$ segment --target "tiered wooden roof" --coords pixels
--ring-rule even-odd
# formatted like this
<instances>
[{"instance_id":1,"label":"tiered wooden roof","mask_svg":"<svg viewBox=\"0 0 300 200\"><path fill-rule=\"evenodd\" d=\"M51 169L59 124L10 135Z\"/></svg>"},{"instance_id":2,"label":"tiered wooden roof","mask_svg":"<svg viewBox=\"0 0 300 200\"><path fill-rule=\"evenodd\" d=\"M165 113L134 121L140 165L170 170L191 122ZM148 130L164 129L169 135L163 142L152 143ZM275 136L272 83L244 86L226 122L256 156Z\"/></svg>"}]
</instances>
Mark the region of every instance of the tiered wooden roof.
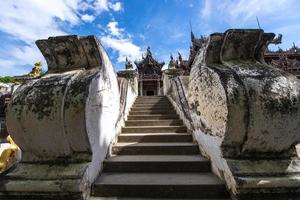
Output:
<instances>
[{"instance_id":1,"label":"tiered wooden roof","mask_svg":"<svg viewBox=\"0 0 300 200\"><path fill-rule=\"evenodd\" d=\"M294 44L293 47L285 51L279 48L277 51L272 51L268 49L267 50L264 57L266 62L271 65L289 72L295 74L299 79L300 77L300 48L298 47Z\"/></svg>"},{"instance_id":2,"label":"tiered wooden roof","mask_svg":"<svg viewBox=\"0 0 300 200\"><path fill-rule=\"evenodd\" d=\"M163 62L159 62L155 59L153 58L152 53L150 49L150 47L148 47L146 57L143 56L141 61L135 61L135 64L137 67L139 75L139 78L146 79L158 79L161 77L162 73L162 68L165 63Z\"/></svg>"}]
</instances>

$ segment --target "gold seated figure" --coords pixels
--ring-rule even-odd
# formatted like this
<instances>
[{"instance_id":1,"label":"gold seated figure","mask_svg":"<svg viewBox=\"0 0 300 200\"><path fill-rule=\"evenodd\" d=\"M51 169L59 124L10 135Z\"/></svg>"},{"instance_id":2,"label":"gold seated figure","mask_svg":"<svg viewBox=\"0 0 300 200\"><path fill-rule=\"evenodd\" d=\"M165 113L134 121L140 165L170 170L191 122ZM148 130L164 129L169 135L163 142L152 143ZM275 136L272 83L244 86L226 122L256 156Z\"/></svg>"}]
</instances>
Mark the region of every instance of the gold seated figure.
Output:
<instances>
[{"instance_id":1,"label":"gold seated figure","mask_svg":"<svg viewBox=\"0 0 300 200\"><path fill-rule=\"evenodd\" d=\"M10 136L7 136L6 140L9 142L5 143L0 143L0 173L4 172L5 171L11 167L14 164L20 160L21 151L14 141L12 139Z\"/></svg>"},{"instance_id":2,"label":"gold seated figure","mask_svg":"<svg viewBox=\"0 0 300 200\"><path fill-rule=\"evenodd\" d=\"M28 75L31 77L37 77L41 75L41 70L42 66L41 62L38 62L34 64L34 66L31 71Z\"/></svg>"}]
</instances>

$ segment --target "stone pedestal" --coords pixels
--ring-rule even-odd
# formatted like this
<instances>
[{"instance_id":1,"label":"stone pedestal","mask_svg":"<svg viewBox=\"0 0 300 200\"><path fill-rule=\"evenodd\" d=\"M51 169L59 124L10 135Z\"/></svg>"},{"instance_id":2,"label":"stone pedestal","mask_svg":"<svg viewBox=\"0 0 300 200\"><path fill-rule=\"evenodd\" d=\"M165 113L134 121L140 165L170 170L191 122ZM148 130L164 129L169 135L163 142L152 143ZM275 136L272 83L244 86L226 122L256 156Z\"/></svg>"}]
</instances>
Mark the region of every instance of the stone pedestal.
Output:
<instances>
[{"instance_id":1,"label":"stone pedestal","mask_svg":"<svg viewBox=\"0 0 300 200\"><path fill-rule=\"evenodd\" d=\"M89 194L90 186L98 175L101 169L101 164L106 155L109 145L115 134L115 126L119 112L119 94L116 76L111 63L104 49L94 36L83 37L73 36L62 36L36 41L37 45L46 59L48 66L47 74L38 79L28 80L16 90L8 107L7 120L8 130L12 137L22 150L23 154L21 163L0 178L0 199L18 198L25 199L29 198L38 199L86 199Z\"/></svg>"},{"instance_id":2,"label":"stone pedestal","mask_svg":"<svg viewBox=\"0 0 300 200\"><path fill-rule=\"evenodd\" d=\"M191 110L191 114L195 128L195 136L200 145L201 151L209 157L212 162L213 169L218 176L226 180L227 185L234 199L262 199L272 196L285 198L300 194L300 171L299 160L295 152L295 145L300 142L300 81L293 75L268 65L263 60L263 55L266 43L275 36L270 33L265 33L261 30L244 30L234 29L221 33L212 34L209 38L208 44L197 54L190 74L189 93L188 97Z\"/></svg>"}]
</instances>

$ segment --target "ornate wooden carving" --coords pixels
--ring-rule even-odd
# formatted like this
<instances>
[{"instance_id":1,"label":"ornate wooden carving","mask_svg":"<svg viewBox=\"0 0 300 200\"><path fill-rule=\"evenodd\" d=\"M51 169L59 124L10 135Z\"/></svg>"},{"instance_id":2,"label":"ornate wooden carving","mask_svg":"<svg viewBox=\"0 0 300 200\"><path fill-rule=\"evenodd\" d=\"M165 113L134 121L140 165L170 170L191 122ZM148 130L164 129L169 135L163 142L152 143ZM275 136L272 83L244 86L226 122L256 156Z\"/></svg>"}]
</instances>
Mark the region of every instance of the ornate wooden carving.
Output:
<instances>
[{"instance_id":1,"label":"ornate wooden carving","mask_svg":"<svg viewBox=\"0 0 300 200\"><path fill-rule=\"evenodd\" d=\"M150 47L148 47L146 57L142 57L142 60L140 61L135 61L135 64L137 67L139 75L139 78L144 80L147 79L160 79L162 72L161 70L163 66L166 63L162 62L159 62L153 58L152 53L150 49Z\"/></svg>"}]
</instances>

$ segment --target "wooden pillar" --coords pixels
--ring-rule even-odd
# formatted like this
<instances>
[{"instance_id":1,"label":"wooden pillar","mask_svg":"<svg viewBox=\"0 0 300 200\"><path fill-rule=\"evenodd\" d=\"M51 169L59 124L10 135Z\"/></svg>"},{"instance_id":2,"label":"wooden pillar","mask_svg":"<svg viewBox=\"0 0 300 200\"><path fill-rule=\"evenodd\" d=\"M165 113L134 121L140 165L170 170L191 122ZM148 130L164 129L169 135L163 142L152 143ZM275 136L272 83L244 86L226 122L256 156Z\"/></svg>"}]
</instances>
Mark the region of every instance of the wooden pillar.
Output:
<instances>
[{"instance_id":1,"label":"wooden pillar","mask_svg":"<svg viewBox=\"0 0 300 200\"><path fill-rule=\"evenodd\" d=\"M157 84L157 95L160 95L160 79L158 79Z\"/></svg>"},{"instance_id":2,"label":"wooden pillar","mask_svg":"<svg viewBox=\"0 0 300 200\"><path fill-rule=\"evenodd\" d=\"M141 77L140 84L140 96L143 96L143 79Z\"/></svg>"}]
</instances>

